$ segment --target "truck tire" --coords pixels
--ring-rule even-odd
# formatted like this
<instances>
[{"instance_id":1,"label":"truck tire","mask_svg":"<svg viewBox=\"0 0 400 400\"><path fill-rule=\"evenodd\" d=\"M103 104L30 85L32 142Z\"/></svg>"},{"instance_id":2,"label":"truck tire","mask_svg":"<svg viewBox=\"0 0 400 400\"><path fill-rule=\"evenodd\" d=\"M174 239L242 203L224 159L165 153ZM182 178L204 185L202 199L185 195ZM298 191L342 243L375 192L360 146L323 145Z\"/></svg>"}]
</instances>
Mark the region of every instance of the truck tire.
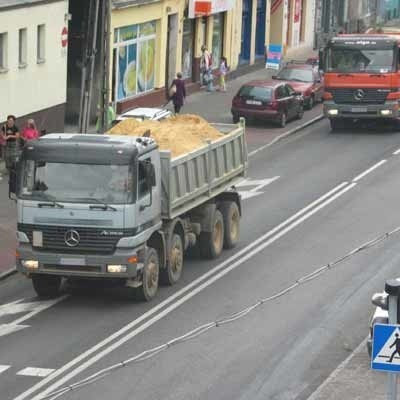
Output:
<instances>
[{"instance_id":1,"label":"truck tire","mask_svg":"<svg viewBox=\"0 0 400 400\"><path fill-rule=\"evenodd\" d=\"M224 223L222 213L217 209L214 214L212 224L212 232L201 232L199 239L200 253L203 258L212 259L219 257L223 249L224 237Z\"/></svg>"},{"instance_id":2,"label":"truck tire","mask_svg":"<svg viewBox=\"0 0 400 400\"><path fill-rule=\"evenodd\" d=\"M39 298L52 298L57 297L60 293L60 291L62 280L60 276L41 274L32 274L32 283L34 288Z\"/></svg>"},{"instance_id":3,"label":"truck tire","mask_svg":"<svg viewBox=\"0 0 400 400\"><path fill-rule=\"evenodd\" d=\"M160 270L160 282L165 285L172 285L176 283L180 280L183 270L184 250L181 235L174 233L172 236L170 246L168 250L169 251L168 260L167 264L165 268Z\"/></svg>"},{"instance_id":4,"label":"truck tire","mask_svg":"<svg viewBox=\"0 0 400 400\"><path fill-rule=\"evenodd\" d=\"M224 223L224 249L230 249L235 247L239 240L240 232L240 214L239 209L236 202L223 202L220 207L220 210L222 214Z\"/></svg>"},{"instance_id":5,"label":"truck tire","mask_svg":"<svg viewBox=\"0 0 400 400\"><path fill-rule=\"evenodd\" d=\"M156 250L154 248L148 247L147 252L143 268L142 277L142 285L139 287L134 289L134 294L136 299L142 301L151 301L156 295L158 290L159 280L159 257Z\"/></svg>"}]
</instances>

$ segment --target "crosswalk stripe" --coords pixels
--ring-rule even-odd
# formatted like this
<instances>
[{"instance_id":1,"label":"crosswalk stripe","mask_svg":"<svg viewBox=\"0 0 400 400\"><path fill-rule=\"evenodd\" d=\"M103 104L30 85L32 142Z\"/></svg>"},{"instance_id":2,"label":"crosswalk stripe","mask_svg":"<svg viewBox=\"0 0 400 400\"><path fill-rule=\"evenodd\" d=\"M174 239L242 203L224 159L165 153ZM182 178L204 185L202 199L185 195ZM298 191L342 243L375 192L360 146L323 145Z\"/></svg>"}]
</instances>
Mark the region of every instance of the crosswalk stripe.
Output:
<instances>
[{"instance_id":1,"label":"crosswalk stripe","mask_svg":"<svg viewBox=\"0 0 400 400\"><path fill-rule=\"evenodd\" d=\"M54 369L39 368L31 367L27 367L17 373L17 375L29 376L34 377L46 377L56 370Z\"/></svg>"},{"instance_id":2,"label":"crosswalk stripe","mask_svg":"<svg viewBox=\"0 0 400 400\"><path fill-rule=\"evenodd\" d=\"M0 365L0 374L5 371L9 369L11 366L7 365Z\"/></svg>"}]
</instances>

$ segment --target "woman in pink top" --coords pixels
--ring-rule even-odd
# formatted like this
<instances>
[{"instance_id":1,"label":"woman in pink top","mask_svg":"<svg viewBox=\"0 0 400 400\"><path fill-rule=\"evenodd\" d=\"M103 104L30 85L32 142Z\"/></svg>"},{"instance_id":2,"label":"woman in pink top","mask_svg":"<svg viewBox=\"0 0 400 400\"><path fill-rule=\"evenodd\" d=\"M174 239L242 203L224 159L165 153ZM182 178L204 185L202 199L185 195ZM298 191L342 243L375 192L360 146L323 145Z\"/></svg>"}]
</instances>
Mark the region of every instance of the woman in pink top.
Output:
<instances>
[{"instance_id":1,"label":"woman in pink top","mask_svg":"<svg viewBox=\"0 0 400 400\"><path fill-rule=\"evenodd\" d=\"M27 126L24 129L22 133L22 137L25 141L29 141L34 140L39 138L39 133L36 127L35 123L33 119L29 119L27 122Z\"/></svg>"}]
</instances>

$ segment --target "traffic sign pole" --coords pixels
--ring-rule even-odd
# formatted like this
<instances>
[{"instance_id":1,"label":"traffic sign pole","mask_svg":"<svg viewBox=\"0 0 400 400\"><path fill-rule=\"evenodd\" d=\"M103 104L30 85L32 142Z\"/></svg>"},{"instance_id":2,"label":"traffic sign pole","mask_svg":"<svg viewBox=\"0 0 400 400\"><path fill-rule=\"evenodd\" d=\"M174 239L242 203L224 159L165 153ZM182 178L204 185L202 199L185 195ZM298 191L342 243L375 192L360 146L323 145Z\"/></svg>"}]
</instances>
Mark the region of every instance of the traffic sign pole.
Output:
<instances>
[{"instance_id":1,"label":"traffic sign pole","mask_svg":"<svg viewBox=\"0 0 400 400\"><path fill-rule=\"evenodd\" d=\"M397 317L398 299L400 292L400 281L394 279L386 281L385 290L389 295L388 300L388 304L389 324L398 324ZM388 377L387 400L397 400L397 373L389 373Z\"/></svg>"}]
</instances>

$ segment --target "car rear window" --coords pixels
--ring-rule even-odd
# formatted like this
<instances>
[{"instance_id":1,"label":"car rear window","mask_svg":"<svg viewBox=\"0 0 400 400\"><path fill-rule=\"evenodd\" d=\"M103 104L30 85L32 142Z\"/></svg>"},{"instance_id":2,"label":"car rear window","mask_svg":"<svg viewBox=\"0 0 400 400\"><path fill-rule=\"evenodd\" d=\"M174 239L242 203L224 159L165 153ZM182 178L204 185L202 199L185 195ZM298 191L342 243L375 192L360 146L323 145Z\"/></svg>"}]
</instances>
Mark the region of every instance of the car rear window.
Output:
<instances>
[{"instance_id":1,"label":"car rear window","mask_svg":"<svg viewBox=\"0 0 400 400\"><path fill-rule=\"evenodd\" d=\"M240 89L239 94L239 96L243 98L256 100L265 101L271 100L272 96L272 90L271 88L252 86L244 86Z\"/></svg>"},{"instance_id":2,"label":"car rear window","mask_svg":"<svg viewBox=\"0 0 400 400\"><path fill-rule=\"evenodd\" d=\"M283 68L278 74L278 79L293 81L306 82L312 82L313 80L313 72L311 69Z\"/></svg>"}]
</instances>

